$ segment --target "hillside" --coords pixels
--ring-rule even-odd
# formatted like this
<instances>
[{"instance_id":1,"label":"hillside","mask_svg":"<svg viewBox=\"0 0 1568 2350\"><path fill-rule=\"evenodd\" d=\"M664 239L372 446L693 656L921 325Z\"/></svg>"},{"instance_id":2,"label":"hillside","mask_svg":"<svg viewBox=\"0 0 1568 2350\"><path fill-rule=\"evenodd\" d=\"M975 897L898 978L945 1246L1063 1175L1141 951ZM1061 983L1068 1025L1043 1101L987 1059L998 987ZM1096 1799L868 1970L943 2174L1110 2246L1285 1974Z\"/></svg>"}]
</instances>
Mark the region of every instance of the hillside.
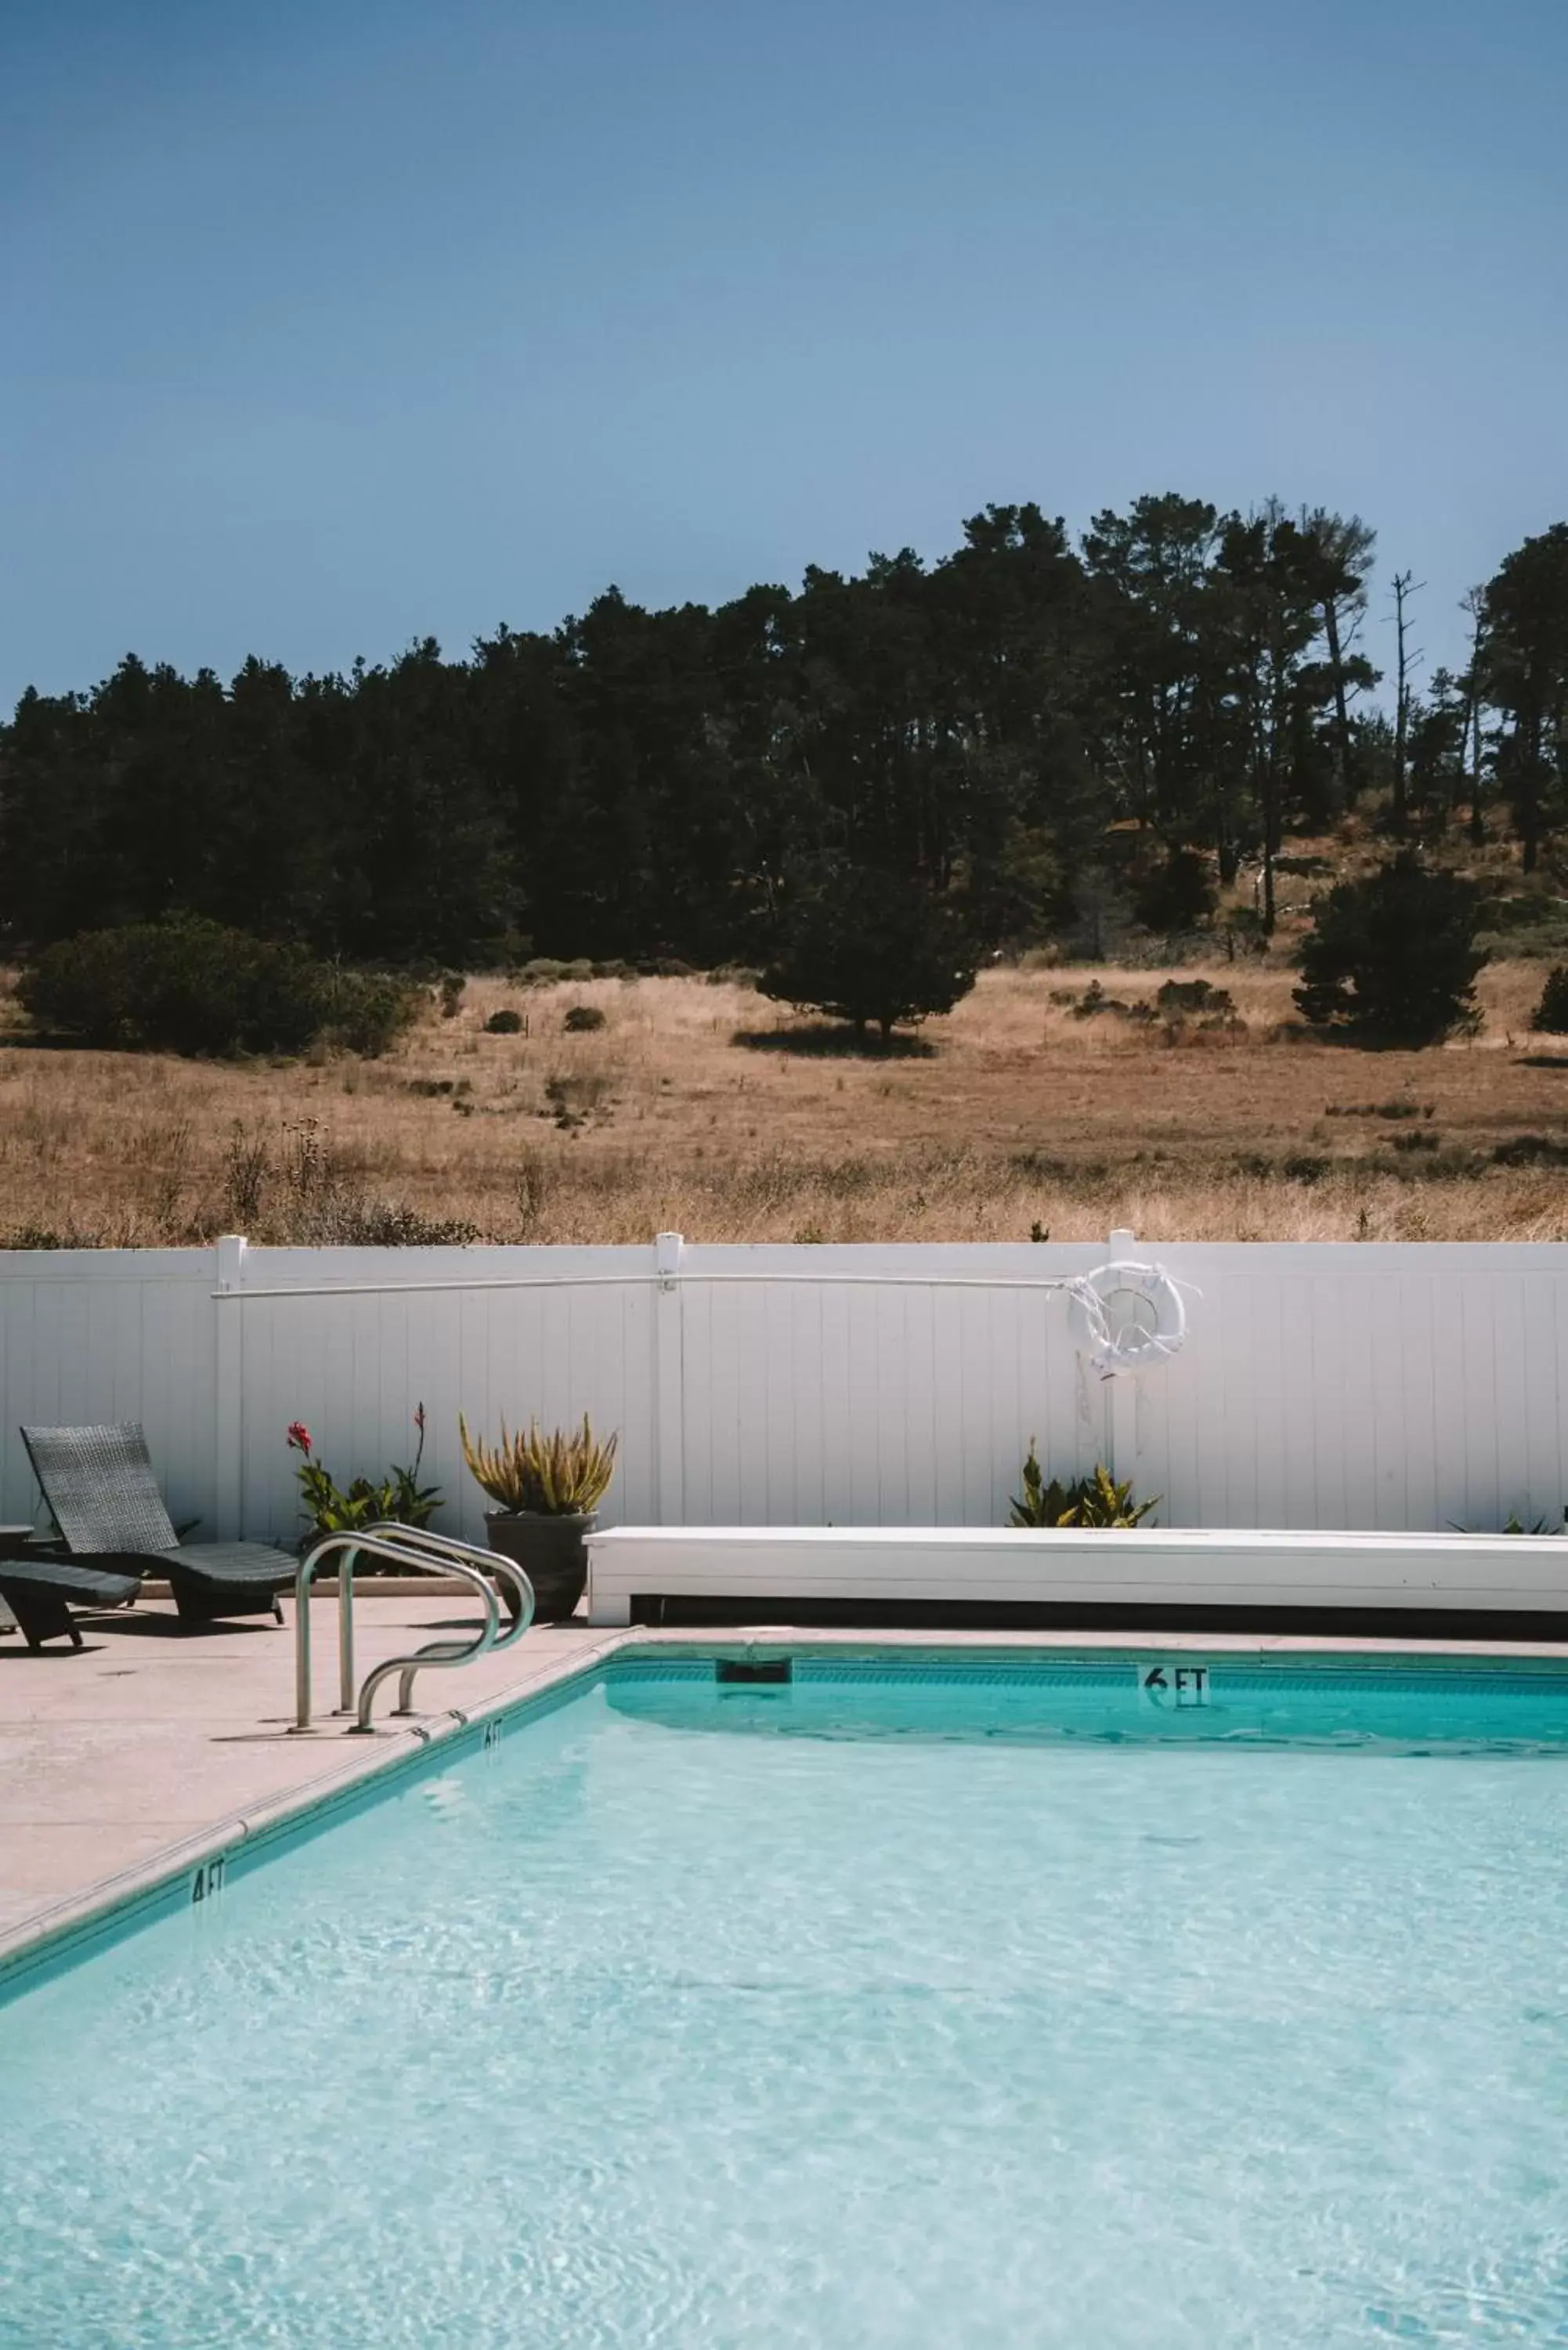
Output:
<instances>
[{"instance_id":1,"label":"hillside","mask_svg":"<svg viewBox=\"0 0 1568 2350\"><path fill-rule=\"evenodd\" d=\"M981 1239L1096 1236L1123 1223L1149 1238L1560 1238L1568 1236L1568 1045L1528 1031L1542 969L1534 960L1501 961L1481 974L1481 1033L1424 1053L1366 1053L1301 1039L1286 962L1269 960L1140 972L1109 966L991 969L960 1006L887 1055L854 1055L734 982L644 977L522 987L494 977L470 982L454 1018L431 1014L384 1060L230 1065L42 1048L16 1039L0 1049L0 1236L12 1244L173 1244L238 1228L258 1239L635 1241L669 1227L702 1240ZM1203 978L1232 996L1233 1019L1135 1017L1170 979ZM486 1035L483 1019L503 1004L519 1008L526 1033ZM564 1014L578 1003L603 1009L602 1030L566 1034ZM1081 1011L1095 987L1125 1010Z\"/></svg>"}]
</instances>

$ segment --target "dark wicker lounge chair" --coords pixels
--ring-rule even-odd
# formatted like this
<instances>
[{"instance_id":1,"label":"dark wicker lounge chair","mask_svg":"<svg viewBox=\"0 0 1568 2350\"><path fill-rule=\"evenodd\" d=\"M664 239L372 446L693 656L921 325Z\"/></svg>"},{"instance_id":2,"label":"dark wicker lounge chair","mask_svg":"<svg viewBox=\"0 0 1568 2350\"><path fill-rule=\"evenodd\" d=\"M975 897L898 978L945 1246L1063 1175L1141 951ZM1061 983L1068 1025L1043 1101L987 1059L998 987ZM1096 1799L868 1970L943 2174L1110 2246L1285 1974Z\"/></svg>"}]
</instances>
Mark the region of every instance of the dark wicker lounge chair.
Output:
<instances>
[{"instance_id":1,"label":"dark wicker lounge chair","mask_svg":"<svg viewBox=\"0 0 1568 2350\"><path fill-rule=\"evenodd\" d=\"M113 1608L133 1601L140 1586L140 1577L43 1555L7 1556L0 1561L0 1596L8 1606L31 1650L37 1651L44 1641L64 1633L78 1650L84 1644L70 1607L92 1611Z\"/></svg>"},{"instance_id":2,"label":"dark wicker lounge chair","mask_svg":"<svg viewBox=\"0 0 1568 2350\"><path fill-rule=\"evenodd\" d=\"M23 1428L21 1431L45 1498L70 1560L122 1575L164 1575L170 1582L182 1620L193 1623L242 1615L267 1614L283 1622L277 1593L295 1579L296 1561L273 1545L248 1542L182 1544L162 1501L140 1424L73 1429Z\"/></svg>"}]
</instances>

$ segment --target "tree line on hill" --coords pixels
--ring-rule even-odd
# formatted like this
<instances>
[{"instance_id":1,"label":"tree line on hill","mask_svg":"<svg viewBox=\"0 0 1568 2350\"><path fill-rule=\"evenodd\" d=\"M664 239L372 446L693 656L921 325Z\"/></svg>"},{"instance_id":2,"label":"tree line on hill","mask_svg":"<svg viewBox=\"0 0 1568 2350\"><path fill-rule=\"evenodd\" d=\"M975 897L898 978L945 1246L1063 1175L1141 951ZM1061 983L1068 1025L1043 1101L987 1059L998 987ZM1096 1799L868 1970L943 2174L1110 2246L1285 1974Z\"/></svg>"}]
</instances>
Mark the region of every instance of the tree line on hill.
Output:
<instances>
[{"instance_id":1,"label":"tree line on hill","mask_svg":"<svg viewBox=\"0 0 1568 2350\"><path fill-rule=\"evenodd\" d=\"M28 691L0 733L0 943L13 955L90 930L189 916L296 944L317 957L457 967L543 956L794 963L831 993L822 957L846 932L896 934L909 959L938 966L1076 928L1087 941L1108 902L1168 932L1199 923L1246 861L1259 865L1258 926L1273 928L1277 864L1292 833L1317 833L1375 796L1396 845L1501 806L1530 870L1568 816L1568 523L1526 539L1469 598L1470 657L1417 690L1403 618L1415 583L1397 574L1400 653L1386 711L1365 646L1375 535L1359 518L1268 504L1246 515L1168 494L1097 515L1077 544L1035 504L987 507L945 559L872 556L859 577L810 568L800 591L758 585L725 606L643 610L612 588L551 633L499 630L456 660L426 639L389 664L303 679L252 658L230 682L130 658L93 691L50 697Z\"/></svg>"}]
</instances>

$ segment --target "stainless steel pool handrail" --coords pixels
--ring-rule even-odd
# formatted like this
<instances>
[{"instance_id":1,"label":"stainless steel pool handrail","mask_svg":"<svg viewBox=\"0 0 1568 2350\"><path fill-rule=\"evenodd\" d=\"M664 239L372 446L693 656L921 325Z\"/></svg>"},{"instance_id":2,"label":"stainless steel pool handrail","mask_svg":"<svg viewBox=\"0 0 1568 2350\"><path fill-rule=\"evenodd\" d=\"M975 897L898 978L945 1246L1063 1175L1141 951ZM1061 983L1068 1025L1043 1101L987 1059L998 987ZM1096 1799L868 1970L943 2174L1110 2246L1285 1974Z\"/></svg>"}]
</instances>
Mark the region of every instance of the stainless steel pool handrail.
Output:
<instances>
[{"instance_id":1,"label":"stainless steel pool handrail","mask_svg":"<svg viewBox=\"0 0 1568 2350\"><path fill-rule=\"evenodd\" d=\"M357 1715L351 1729L363 1733L370 1729L369 1708L377 1687L389 1671L404 1669L397 1713L410 1713L414 1674L421 1664L457 1664L489 1651L495 1645L500 1622L494 1589L489 1575L490 1553L433 1534L421 1550L425 1531L390 1520L365 1528L365 1540L346 1554L339 1581L340 1712ZM450 1573L478 1591L486 1607L486 1623L471 1640L430 1642L414 1653L375 1669L356 1695L353 1602L353 1565L360 1547L375 1548L420 1572Z\"/></svg>"},{"instance_id":2,"label":"stainless steel pool handrail","mask_svg":"<svg viewBox=\"0 0 1568 2350\"><path fill-rule=\"evenodd\" d=\"M464 1575L478 1574L493 1606L496 1596L491 1576L499 1575L512 1583L517 1601L513 1623L499 1638L494 1628L483 1643L432 1642L408 1657L386 1660L369 1674L358 1694L356 1731L369 1731L375 1693L382 1680L400 1673L396 1716L410 1714L415 1675L427 1666L455 1666L485 1652L499 1653L515 1644L531 1627L535 1604L533 1587L524 1572L504 1555L471 1545L426 1527L415 1528L382 1523L369 1530L371 1534L395 1538L405 1557L423 1547L428 1556L421 1562L434 1572L450 1571Z\"/></svg>"},{"instance_id":3,"label":"stainless steel pool handrail","mask_svg":"<svg viewBox=\"0 0 1568 2350\"><path fill-rule=\"evenodd\" d=\"M340 1711L352 1711L352 1572L354 1558L364 1549L398 1565L407 1562L407 1555L400 1546L362 1531L337 1531L326 1535L305 1555L296 1575L296 1720L292 1727L296 1733L307 1731L313 1727L313 1693L310 1587L318 1568L335 1553L342 1553L339 1572L339 1627L348 1633L340 1654ZM409 1561L419 1570L421 1561Z\"/></svg>"},{"instance_id":4,"label":"stainless steel pool handrail","mask_svg":"<svg viewBox=\"0 0 1568 2350\"><path fill-rule=\"evenodd\" d=\"M296 1732L311 1730L313 1709L310 1586L320 1565L335 1553L341 1553L338 1597L340 1635L340 1712L357 1712L356 1729L368 1731L375 1690L392 1670L401 1672L399 1712L409 1712L415 1674L426 1665L456 1665L486 1653L496 1645L500 1614L492 1573L498 1565L518 1590L518 1618L500 1645L510 1646L533 1621L533 1593L524 1577L507 1562L447 1537L387 1522L367 1529L332 1533L315 1544L301 1563L296 1580ZM375 1669L354 1699L353 1563L364 1552L420 1573L453 1575L480 1596L485 1617L474 1638L460 1642L440 1641Z\"/></svg>"},{"instance_id":5,"label":"stainless steel pool handrail","mask_svg":"<svg viewBox=\"0 0 1568 2350\"><path fill-rule=\"evenodd\" d=\"M376 1540L397 1544L399 1560L421 1571L441 1572L444 1564L465 1578L476 1568L489 1577L490 1570L498 1563L495 1555L425 1527L417 1528L398 1521L381 1521L363 1529L367 1543ZM348 1714L358 1711L353 1608L353 1572L358 1544L346 1550L339 1574L338 1606L339 1631L339 1713ZM504 1559L498 1562L516 1586L519 1607L526 1595L530 1619L533 1612L531 1588L524 1593L524 1578ZM410 1553L421 1544L427 1553L439 1554L437 1565ZM408 1711L406 1697L398 1711Z\"/></svg>"}]
</instances>

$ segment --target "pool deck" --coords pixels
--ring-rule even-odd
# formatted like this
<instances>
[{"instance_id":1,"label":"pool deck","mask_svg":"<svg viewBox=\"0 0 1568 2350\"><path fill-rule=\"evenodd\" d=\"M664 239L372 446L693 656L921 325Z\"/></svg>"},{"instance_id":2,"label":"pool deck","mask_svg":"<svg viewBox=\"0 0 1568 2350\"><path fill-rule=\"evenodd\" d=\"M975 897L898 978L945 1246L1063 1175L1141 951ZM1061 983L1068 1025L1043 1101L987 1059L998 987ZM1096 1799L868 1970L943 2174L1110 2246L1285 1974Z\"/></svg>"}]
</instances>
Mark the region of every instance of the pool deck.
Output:
<instances>
[{"instance_id":1,"label":"pool deck","mask_svg":"<svg viewBox=\"0 0 1568 2350\"><path fill-rule=\"evenodd\" d=\"M134 1612L83 1620L84 1651L56 1647L33 1656L16 1635L0 1638L0 1960L168 1869L389 1764L440 1731L533 1693L621 1648L829 1647L842 1650L1184 1651L1216 1657L1294 1652L1545 1659L1568 1664L1568 1645L1162 1632L1153 1624L1147 1634L805 1630L753 1625L738 1630L607 1630L584 1621L534 1628L514 1649L448 1673L428 1670L415 1692L422 1710L410 1728L389 1722L390 1689L381 1691L375 1738L345 1737L341 1722L325 1711L312 1734L294 1735L293 1599L284 1600L289 1628L253 1620L181 1633L169 1602L143 1601ZM472 1620L463 1598L437 1591L413 1597L361 1595L355 1609L359 1671ZM330 1707L337 1680L337 1607L317 1600L312 1622L318 1707Z\"/></svg>"},{"instance_id":2,"label":"pool deck","mask_svg":"<svg viewBox=\"0 0 1568 2350\"><path fill-rule=\"evenodd\" d=\"M448 1673L431 1669L416 1688L416 1728L389 1722L394 1690L379 1691L375 1738L348 1737L332 1714L337 1673L337 1605L316 1601L312 1627L318 1729L294 1735L294 1600L285 1596L287 1629L258 1618L182 1633L170 1601L142 1600L133 1611L81 1619L84 1650L56 1645L31 1655L16 1634L0 1639L0 1958L52 1929L107 1888L148 1874L168 1856L307 1801L328 1785L385 1767L434 1724L548 1683L617 1639L583 1623L534 1628L517 1648ZM472 1604L440 1592L411 1598L359 1597L355 1612L358 1672L454 1627L472 1628Z\"/></svg>"}]
</instances>

